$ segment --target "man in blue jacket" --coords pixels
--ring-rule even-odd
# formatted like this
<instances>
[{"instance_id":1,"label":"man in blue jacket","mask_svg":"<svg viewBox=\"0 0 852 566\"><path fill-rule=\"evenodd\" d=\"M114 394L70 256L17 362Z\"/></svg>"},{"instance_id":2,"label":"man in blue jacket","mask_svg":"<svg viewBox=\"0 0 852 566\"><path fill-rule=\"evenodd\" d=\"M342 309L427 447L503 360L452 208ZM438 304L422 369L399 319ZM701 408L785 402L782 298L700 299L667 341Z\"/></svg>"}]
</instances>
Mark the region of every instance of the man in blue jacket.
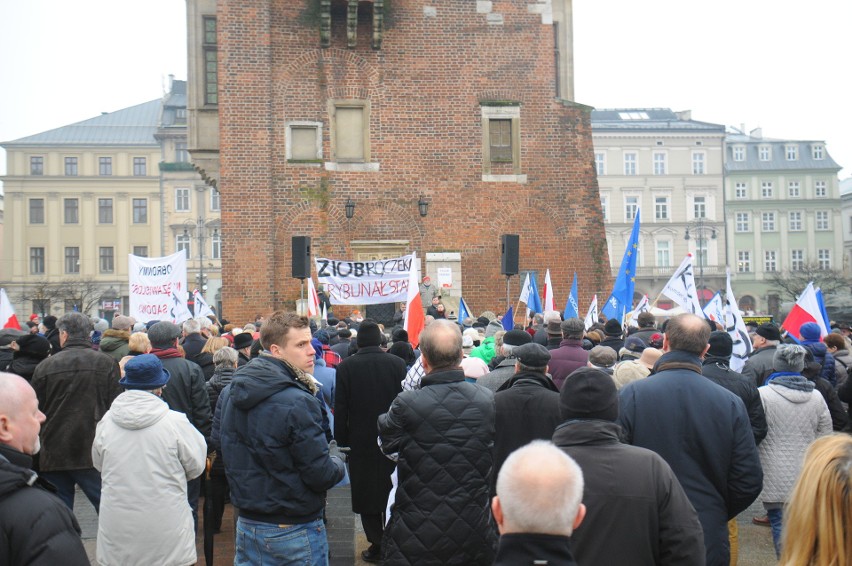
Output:
<instances>
[{"instance_id":1,"label":"man in blue jacket","mask_svg":"<svg viewBox=\"0 0 852 566\"><path fill-rule=\"evenodd\" d=\"M704 533L707 566L727 566L730 560L727 522L749 506L762 491L763 474L748 415L741 398L703 377L701 357L709 350L710 329L705 320L692 314L683 314L670 319L667 325L663 345L664 355L658 360L651 377L630 383L621 390L619 420L625 440L631 444L653 450L668 462L698 514Z\"/></svg>"},{"instance_id":2,"label":"man in blue jacket","mask_svg":"<svg viewBox=\"0 0 852 566\"><path fill-rule=\"evenodd\" d=\"M344 464L340 458L331 454L322 426L321 403L315 395L319 386L312 376L315 360L308 318L280 311L267 318L262 327L260 339L265 351L235 373L231 386L222 393L221 447L233 503L239 510L235 564L327 564L328 544L322 516L326 492L344 477Z\"/></svg>"}]
</instances>

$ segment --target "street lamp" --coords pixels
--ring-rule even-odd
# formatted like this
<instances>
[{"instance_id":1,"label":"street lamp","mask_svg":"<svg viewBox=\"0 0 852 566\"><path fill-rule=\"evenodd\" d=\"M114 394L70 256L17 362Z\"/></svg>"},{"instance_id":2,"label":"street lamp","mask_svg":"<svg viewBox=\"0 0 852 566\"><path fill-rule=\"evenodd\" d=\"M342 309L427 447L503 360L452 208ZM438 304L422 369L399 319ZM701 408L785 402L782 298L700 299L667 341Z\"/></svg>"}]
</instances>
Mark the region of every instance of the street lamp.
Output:
<instances>
[{"instance_id":1,"label":"street lamp","mask_svg":"<svg viewBox=\"0 0 852 566\"><path fill-rule=\"evenodd\" d=\"M692 230L696 235L696 251L698 256L699 276L698 288L702 291L699 300L702 305L704 305L704 299L703 295L704 287L704 270L707 260L707 233L710 232L710 239L714 240L717 239L717 233L715 227L707 226L704 218L698 218L692 224ZM687 226L685 231L684 240L691 240L690 230L690 226Z\"/></svg>"},{"instance_id":2,"label":"street lamp","mask_svg":"<svg viewBox=\"0 0 852 566\"><path fill-rule=\"evenodd\" d=\"M429 202L424 199L424 198L421 194L419 198L417 205L418 204L419 213L421 217L426 217L428 212Z\"/></svg>"},{"instance_id":3,"label":"street lamp","mask_svg":"<svg viewBox=\"0 0 852 566\"><path fill-rule=\"evenodd\" d=\"M345 204L345 216L348 220L353 218L355 210L355 203L349 197Z\"/></svg>"}]
</instances>

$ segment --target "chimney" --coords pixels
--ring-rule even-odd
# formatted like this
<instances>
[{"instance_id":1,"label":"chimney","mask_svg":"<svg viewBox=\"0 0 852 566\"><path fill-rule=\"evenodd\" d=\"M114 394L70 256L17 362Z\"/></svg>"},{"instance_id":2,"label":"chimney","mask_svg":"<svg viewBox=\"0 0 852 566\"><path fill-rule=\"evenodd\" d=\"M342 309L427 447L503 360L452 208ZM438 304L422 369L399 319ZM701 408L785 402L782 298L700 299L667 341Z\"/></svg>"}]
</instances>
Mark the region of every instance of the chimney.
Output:
<instances>
[{"instance_id":1,"label":"chimney","mask_svg":"<svg viewBox=\"0 0 852 566\"><path fill-rule=\"evenodd\" d=\"M168 77L168 92L171 93L173 88L173 84L175 76L174 74L169 74Z\"/></svg>"},{"instance_id":2,"label":"chimney","mask_svg":"<svg viewBox=\"0 0 852 566\"><path fill-rule=\"evenodd\" d=\"M762 133L762 128L755 128L749 132L750 137L757 139L761 139L763 138Z\"/></svg>"}]
</instances>

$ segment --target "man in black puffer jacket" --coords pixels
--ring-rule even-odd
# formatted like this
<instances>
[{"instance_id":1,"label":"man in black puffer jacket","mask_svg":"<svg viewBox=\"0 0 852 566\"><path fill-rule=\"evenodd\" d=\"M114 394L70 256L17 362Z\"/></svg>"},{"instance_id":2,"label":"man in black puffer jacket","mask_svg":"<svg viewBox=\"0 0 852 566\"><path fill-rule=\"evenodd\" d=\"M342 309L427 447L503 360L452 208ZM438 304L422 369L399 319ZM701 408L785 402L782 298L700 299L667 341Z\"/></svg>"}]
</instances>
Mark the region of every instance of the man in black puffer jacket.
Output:
<instances>
[{"instance_id":1,"label":"man in black puffer jacket","mask_svg":"<svg viewBox=\"0 0 852 566\"><path fill-rule=\"evenodd\" d=\"M400 392L387 413L378 417L379 433L384 454L398 454L398 487L382 546L385 566L410 564L425 565L492 565L495 556L496 537L489 510L489 483L495 434L495 395L489 390L465 381L463 371L459 366L463 356L462 337L457 325L447 320L436 320L421 333L419 344L425 372L420 389Z\"/></svg>"},{"instance_id":2,"label":"man in black puffer jacket","mask_svg":"<svg viewBox=\"0 0 852 566\"><path fill-rule=\"evenodd\" d=\"M0 437L0 542L0 564L10 566L62 564L72 566L86 566L90 563L80 538L81 530L73 514L54 493L56 489L31 470L32 456L39 451L39 429L46 416L38 409L37 397L31 386L22 377L0 372L0 420L11 426L5 426Z\"/></svg>"}]
</instances>

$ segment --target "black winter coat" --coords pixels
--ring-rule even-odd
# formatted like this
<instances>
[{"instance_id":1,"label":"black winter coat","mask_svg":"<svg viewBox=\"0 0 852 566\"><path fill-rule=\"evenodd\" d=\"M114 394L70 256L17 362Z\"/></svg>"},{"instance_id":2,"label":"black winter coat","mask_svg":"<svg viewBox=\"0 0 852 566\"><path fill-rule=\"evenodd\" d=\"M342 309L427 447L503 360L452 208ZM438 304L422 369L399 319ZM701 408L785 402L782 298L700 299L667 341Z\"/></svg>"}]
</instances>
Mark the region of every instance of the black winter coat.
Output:
<instances>
[{"instance_id":1,"label":"black winter coat","mask_svg":"<svg viewBox=\"0 0 852 566\"><path fill-rule=\"evenodd\" d=\"M44 358L33 357L16 351L16 354L8 367L4 370L17 375L31 382L31 380L36 368L43 359Z\"/></svg>"},{"instance_id":2,"label":"black winter coat","mask_svg":"<svg viewBox=\"0 0 852 566\"><path fill-rule=\"evenodd\" d=\"M70 566L89 566L90 563L80 537L81 530L74 515L54 493L55 489L31 470L32 461L31 457L5 446L0 446L0 564L7 566L51 566L59 564Z\"/></svg>"},{"instance_id":3,"label":"black winter coat","mask_svg":"<svg viewBox=\"0 0 852 566\"><path fill-rule=\"evenodd\" d=\"M222 391L219 402L221 409L220 440L232 501L243 517L262 522L284 524L299 524L313 521L322 515L326 492L343 478L345 470L341 459L329 456L328 444L322 426L321 402L303 384L295 379L282 361L267 355L262 355L237 370L230 385Z\"/></svg>"},{"instance_id":4,"label":"black winter coat","mask_svg":"<svg viewBox=\"0 0 852 566\"><path fill-rule=\"evenodd\" d=\"M571 552L571 541L570 537L546 534L514 533L501 535L499 542L499 546L494 566L522 566L536 564L547 564L563 566L576 566L577 564Z\"/></svg>"},{"instance_id":5,"label":"black winter coat","mask_svg":"<svg viewBox=\"0 0 852 566\"><path fill-rule=\"evenodd\" d=\"M380 415L386 413L399 392L406 373L405 362L400 358L382 351L379 346L362 348L342 362L337 368L335 396L334 427L334 436L339 446L350 446L349 467L351 483L352 511L356 513L379 514L385 511L391 486L390 478L395 464L383 455L377 444L377 420Z\"/></svg>"},{"instance_id":6,"label":"black winter coat","mask_svg":"<svg viewBox=\"0 0 852 566\"><path fill-rule=\"evenodd\" d=\"M195 362L199 354L206 344L207 340L199 333L193 333L186 336L181 343L185 353L185 358L190 361Z\"/></svg>"},{"instance_id":7,"label":"black winter coat","mask_svg":"<svg viewBox=\"0 0 852 566\"><path fill-rule=\"evenodd\" d=\"M97 424L109 409L112 401L123 391L119 384L120 374L118 363L109 356L92 349L91 340L68 339L62 351L47 358L37 366L31 383L37 395L41 411L47 416L41 427L41 450L39 454L39 467L42 472L49 471L76 470L93 468L91 449L94 440Z\"/></svg>"},{"instance_id":8,"label":"black winter coat","mask_svg":"<svg viewBox=\"0 0 852 566\"><path fill-rule=\"evenodd\" d=\"M703 375L741 398L746 407L754 436L755 444L759 445L766 435L768 429L765 414L759 392L753 381L730 369L727 359L708 357L703 362L702 371Z\"/></svg>"},{"instance_id":9,"label":"black winter coat","mask_svg":"<svg viewBox=\"0 0 852 566\"><path fill-rule=\"evenodd\" d=\"M382 542L384 565L389 566L410 564L423 565L492 565L496 545L496 534L490 520L489 477L492 470L495 413L494 394L485 388L464 381L464 373L459 369L432 372L424 376L419 390L404 391L397 396L388 413L378 418L383 453L398 453L398 485L391 517Z\"/></svg>"},{"instance_id":10,"label":"black winter coat","mask_svg":"<svg viewBox=\"0 0 852 566\"><path fill-rule=\"evenodd\" d=\"M847 424L844 430L847 432L852 432L852 378L847 378L838 389L837 392L838 398L842 401L848 404L848 417Z\"/></svg>"},{"instance_id":11,"label":"black winter coat","mask_svg":"<svg viewBox=\"0 0 852 566\"><path fill-rule=\"evenodd\" d=\"M633 566L654 566L658 564L692 566L705 564L705 552L702 529L697 514L669 465L657 454L649 450L619 443L619 426L606 420L570 420L556 428L552 441L574 459L583 471L584 481L583 501L588 511L582 523L571 536L574 554L580 564L599 565L629 564Z\"/></svg>"},{"instance_id":12,"label":"black winter coat","mask_svg":"<svg viewBox=\"0 0 852 566\"><path fill-rule=\"evenodd\" d=\"M653 450L665 459L676 475L699 516L703 529L708 566L729 566L730 556L727 522L749 506L761 493L763 482L763 474L745 406L739 397L701 376L701 362L698 357L685 352L672 351L663 355L656 363L653 374L647 378L627 384L619 393L620 408L619 421L627 443Z\"/></svg>"},{"instance_id":13,"label":"black winter coat","mask_svg":"<svg viewBox=\"0 0 852 566\"><path fill-rule=\"evenodd\" d=\"M55 328L49 331L43 336L51 342L52 349L51 350L52 354L55 355L62 350L60 343L59 330Z\"/></svg>"},{"instance_id":14,"label":"black winter coat","mask_svg":"<svg viewBox=\"0 0 852 566\"><path fill-rule=\"evenodd\" d=\"M205 352L200 354L195 358L195 362L202 370L205 380L209 381L213 377L215 370L215 365L213 361L213 353ZM211 410L215 406L211 405Z\"/></svg>"},{"instance_id":15,"label":"black winter coat","mask_svg":"<svg viewBox=\"0 0 852 566\"><path fill-rule=\"evenodd\" d=\"M500 387L495 395L496 420L495 425L494 470L491 476L491 494L494 496L497 474L510 453L536 439L549 440L557 426L561 423L559 408L559 393L553 381L544 374L533 372L523 372L516 374Z\"/></svg>"},{"instance_id":16,"label":"black winter coat","mask_svg":"<svg viewBox=\"0 0 852 566\"><path fill-rule=\"evenodd\" d=\"M211 410L215 411L220 394L225 387L230 384L236 369L228 367L221 367L214 372L213 376L206 384L206 389L209 397ZM210 471L211 475L224 476L224 465L220 454L214 461ZM218 442L214 445L212 438L207 438L208 444L211 448L218 449ZM211 427L211 437L213 433Z\"/></svg>"},{"instance_id":17,"label":"black winter coat","mask_svg":"<svg viewBox=\"0 0 852 566\"><path fill-rule=\"evenodd\" d=\"M162 394L162 398L172 410L184 413L188 419L205 438L210 438L212 419L212 413L203 373L200 367L195 363L179 357L160 358L163 366L170 374L170 378ZM157 356L158 350L153 352Z\"/></svg>"}]
</instances>

